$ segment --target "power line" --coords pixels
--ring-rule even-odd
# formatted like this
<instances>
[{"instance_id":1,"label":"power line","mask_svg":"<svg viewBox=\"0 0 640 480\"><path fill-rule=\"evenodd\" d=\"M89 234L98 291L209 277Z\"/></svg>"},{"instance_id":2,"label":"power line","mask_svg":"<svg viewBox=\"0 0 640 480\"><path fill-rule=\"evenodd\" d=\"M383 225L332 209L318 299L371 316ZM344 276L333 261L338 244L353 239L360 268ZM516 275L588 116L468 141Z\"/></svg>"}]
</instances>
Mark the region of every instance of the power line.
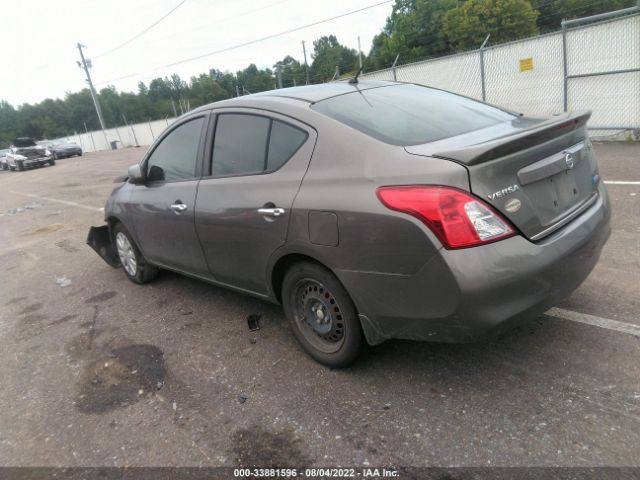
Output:
<instances>
[{"instance_id":1,"label":"power line","mask_svg":"<svg viewBox=\"0 0 640 480\"><path fill-rule=\"evenodd\" d=\"M178 4L165 14L157 20L140 32L117 46L107 51L93 57L94 59L102 57L110 54L116 51L132 42L153 28L165 19L175 11L188 0L181 0Z\"/></svg>"},{"instance_id":2,"label":"power line","mask_svg":"<svg viewBox=\"0 0 640 480\"><path fill-rule=\"evenodd\" d=\"M325 23L386 4L396 0L386 0L377 3L338 15L301 26L290 29L263 37L213 51L203 54L181 60L151 69L150 71L156 71L161 69L173 67L178 65L229 51L247 46L268 40L291 33L315 26ZM141 72L126 75L103 82L100 84L107 84L111 82L117 81L141 75Z\"/></svg>"}]
</instances>

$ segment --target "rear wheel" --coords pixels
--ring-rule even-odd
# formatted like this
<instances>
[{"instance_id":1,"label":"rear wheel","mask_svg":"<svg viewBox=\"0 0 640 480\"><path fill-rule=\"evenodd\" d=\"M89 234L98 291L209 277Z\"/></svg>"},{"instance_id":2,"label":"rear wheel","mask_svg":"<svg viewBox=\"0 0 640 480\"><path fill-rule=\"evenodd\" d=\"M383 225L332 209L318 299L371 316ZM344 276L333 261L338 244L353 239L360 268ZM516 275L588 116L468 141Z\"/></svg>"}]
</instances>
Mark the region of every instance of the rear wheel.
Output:
<instances>
[{"instance_id":1,"label":"rear wheel","mask_svg":"<svg viewBox=\"0 0 640 480\"><path fill-rule=\"evenodd\" d=\"M113 230L113 237L120 262L127 277L132 281L139 284L148 283L157 277L159 272L157 267L149 264L143 256L128 232L121 223L117 223Z\"/></svg>"},{"instance_id":2,"label":"rear wheel","mask_svg":"<svg viewBox=\"0 0 640 480\"><path fill-rule=\"evenodd\" d=\"M53 160L57 160L58 158L58 156L56 152L53 152L52 155Z\"/></svg>"},{"instance_id":3,"label":"rear wheel","mask_svg":"<svg viewBox=\"0 0 640 480\"><path fill-rule=\"evenodd\" d=\"M16 159L17 170L19 171L23 171L24 169L24 165L23 161L17 160Z\"/></svg>"},{"instance_id":4,"label":"rear wheel","mask_svg":"<svg viewBox=\"0 0 640 480\"><path fill-rule=\"evenodd\" d=\"M1 166L2 170L6 170L8 169L8 165L5 161L5 163L2 163Z\"/></svg>"},{"instance_id":5,"label":"rear wheel","mask_svg":"<svg viewBox=\"0 0 640 480\"><path fill-rule=\"evenodd\" d=\"M294 265L287 271L283 280L282 291L284 309L297 339L310 356L319 362L333 368L343 368L354 362L360 352L363 342L363 335L356 309L347 292L332 272L317 264L309 262L302 262Z\"/></svg>"},{"instance_id":6,"label":"rear wheel","mask_svg":"<svg viewBox=\"0 0 640 480\"><path fill-rule=\"evenodd\" d=\"M54 166L56 162L55 159L51 159L49 162L49 165Z\"/></svg>"}]
</instances>

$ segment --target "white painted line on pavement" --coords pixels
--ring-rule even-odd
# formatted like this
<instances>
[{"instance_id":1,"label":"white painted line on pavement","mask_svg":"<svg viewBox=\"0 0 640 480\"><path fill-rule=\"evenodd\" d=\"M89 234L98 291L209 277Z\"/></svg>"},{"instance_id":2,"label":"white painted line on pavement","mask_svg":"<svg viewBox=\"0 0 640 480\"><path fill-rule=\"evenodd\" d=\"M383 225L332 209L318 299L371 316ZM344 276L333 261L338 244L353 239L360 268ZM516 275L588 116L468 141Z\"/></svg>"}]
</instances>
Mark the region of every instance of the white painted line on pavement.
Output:
<instances>
[{"instance_id":1,"label":"white painted line on pavement","mask_svg":"<svg viewBox=\"0 0 640 480\"><path fill-rule=\"evenodd\" d=\"M605 184L612 185L640 185L640 181L604 181Z\"/></svg>"},{"instance_id":2,"label":"white painted line on pavement","mask_svg":"<svg viewBox=\"0 0 640 480\"><path fill-rule=\"evenodd\" d=\"M15 194L24 196L32 198L35 198L52 202L59 203L67 205L86 209L88 210L101 212L105 209L86 205L70 201L41 196L33 194L26 193L14 191L10 190L9 192Z\"/></svg>"},{"instance_id":3,"label":"white painted line on pavement","mask_svg":"<svg viewBox=\"0 0 640 480\"><path fill-rule=\"evenodd\" d=\"M581 313L554 307L547 311L546 315L561 319L577 322L624 333L640 337L640 326L633 324Z\"/></svg>"}]
</instances>

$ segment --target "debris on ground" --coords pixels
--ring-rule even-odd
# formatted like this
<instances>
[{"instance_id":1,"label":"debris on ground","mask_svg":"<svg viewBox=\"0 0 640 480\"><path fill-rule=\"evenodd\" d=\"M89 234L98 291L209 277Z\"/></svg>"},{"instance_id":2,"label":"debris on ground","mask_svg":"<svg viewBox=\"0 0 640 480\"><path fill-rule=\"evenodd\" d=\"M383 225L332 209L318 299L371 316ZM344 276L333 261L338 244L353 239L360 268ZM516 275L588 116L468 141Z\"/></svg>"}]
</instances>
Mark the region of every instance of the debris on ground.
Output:
<instances>
[{"instance_id":1,"label":"debris on ground","mask_svg":"<svg viewBox=\"0 0 640 480\"><path fill-rule=\"evenodd\" d=\"M64 276L56 279L56 283L61 287L66 287L72 284L72 281Z\"/></svg>"},{"instance_id":2,"label":"debris on ground","mask_svg":"<svg viewBox=\"0 0 640 480\"><path fill-rule=\"evenodd\" d=\"M260 329L259 320L260 322L261 316L262 315L256 314L251 314L247 316L247 319L248 327L250 331L256 331Z\"/></svg>"},{"instance_id":3,"label":"debris on ground","mask_svg":"<svg viewBox=\"0 0 640 480\"><path fill-rule=\"evenodd\" d=\"M37 208L43 206L37 203L33 202L32 203L25 205L24 206L11 209L4 213L0 213L0 216L8 215L10 216Z\"/></svg>"},{"instance_id":4,"label":"debris on ground","mask_svg":"<svg viewBox=\"0 0 640 480\"><path fill-rule=\"evenodd\" d=\"M248 397L244 395L240 395L238 398L238 401L242 404L243 404L247 401Z\"/></svg>"}]
</instances>

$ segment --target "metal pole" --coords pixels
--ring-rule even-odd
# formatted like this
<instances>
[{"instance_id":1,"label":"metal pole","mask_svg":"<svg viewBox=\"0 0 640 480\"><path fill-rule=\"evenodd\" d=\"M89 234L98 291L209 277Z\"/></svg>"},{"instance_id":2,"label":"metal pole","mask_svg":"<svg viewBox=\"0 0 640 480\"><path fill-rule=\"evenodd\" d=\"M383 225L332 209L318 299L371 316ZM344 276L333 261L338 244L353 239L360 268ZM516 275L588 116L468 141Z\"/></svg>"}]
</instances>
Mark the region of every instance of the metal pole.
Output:
<instances>
[{"instance_id":1,"label":"metal pole","mask_svg":"<svg viewBox=\"0 0 640 480\"><path fill-rule=\"evenodd\" d=\"M302 41L303 51L305 64L306 74L306 85L309 85L309 67L307 61L306 49L305 45L305 41Z\"/></svg>"},{"instance_id":2,"label":"metal pole","mask_svg":"<svg viewBox=\"0 0 640 480\"><path fill-rule=\"evenodd\" d=\"M568 73L567 50L567 34L566 23L563 19L561 23L562 35L562 43L563 65L563 111L566 112L568 111Z\"/></svg>"},{"instance_id":3,"label":"metal pole","mask_svg":"<svg viewBox=\"0 0 640 480\"><path fill-rule=\"evenodd\" d=\"M92 134L90 136L92 142L93 148L94 153L96 151L95 144ZM87 127L86 122L83 122L85 130L85 133L89 134Z\"/></svg>"},{"instance_id":4,"label":"metal pole","mask_svg":"<svg viewBox=\"0 0 640 480\"><path fill-rule=\"evenodd\" d=\"M153 132L153 128L152 130L150 119L148 122L148 124L151 132L152 138L152 140L155 141L155 137Z\"/></svg>"},{"instance_id":5,"label":"metal pole","mask_svg":"<svg viewBox=\"0 0 640 480\"><path fill-rule=\"evenodd\" d=\"M77 45L80 55L83 69L84 69L90 89L91 94L102 131L104 135L108 150L109 144L107 136L105 129L106 128L98 98L90 76L89 69L82 50L84 46L79 43Z\"/></svg>"},{"instance_id":6,"label":"metal pole","mask_svg":"<svg viewBox=\"0 0 640 480\"><path fill-rule=\"evenodd\" d=\"M486 87L485 80L484 57L484 49L490 37L490 34L488 34L485 39L481 46L479 51L480 53L480 71L481 77L482 99L484 101L486 101Z\"/></svg>"},{"instance_id":7,"label":"metal pole","mask_svg":"<svg viewBox=\"0 0 640 480\"><path fill-rule=\"evenodd\" d=\"M132 123L129 124L130 128L131 128L135 143L135 146L139 146L139 141L138 143L137 137L135 132L135 128L134 128Z\"/></svg>"},{"instance_id":8,"label":"metal pole","mask_svg":"<svg viewBox=\"0 0 640 480\"><path fill-rule=\"evenodd\" d=\"M124 148L124 143L122 142L122 138L119 132L118 127L115 127L116 133L120 142L122 147Z\"/></svg>"},{"instance_id":9,"label":"metal pole","mask_svg":"<svg viewBox=\"0 0 640 480\"><path fill-rule=\"evenodd\" d=\"M394 81L397 81L396 68L396 64L399 58L399 52L396 56L391 68L392 68L393 77Z\"/></svg>"},{"instance_id":10,"label":"metal pole","mask_svg":"<svg viewBox=\"0 0 640 480\"><path fill-rule=\"evenodd\" d=\"M357 37L358 43L358 50L359 64L359 68L362 69L362 54L361 49L360 36Z\"/></svg>"},{"instance_id":11,"label":"metal pole","mask_svg":"<svg viewBox=\"0 0 640 480\"><path fill-rule=\"evenodd\" d=\"M239 89L238 85L235 86L236 92L236 96L238 97L240 96Z\"/></svg>"},{"instance_id":12,"label":"metal pole","mask_svg":"<svg viewBox=\"0 0 640 480\"><path fill-rule=\"evenodd\" d=\"M283 88L282 77L281 65L277 63L276 68L277 88L281 89Z\"/></svg>"}]
</instances>

